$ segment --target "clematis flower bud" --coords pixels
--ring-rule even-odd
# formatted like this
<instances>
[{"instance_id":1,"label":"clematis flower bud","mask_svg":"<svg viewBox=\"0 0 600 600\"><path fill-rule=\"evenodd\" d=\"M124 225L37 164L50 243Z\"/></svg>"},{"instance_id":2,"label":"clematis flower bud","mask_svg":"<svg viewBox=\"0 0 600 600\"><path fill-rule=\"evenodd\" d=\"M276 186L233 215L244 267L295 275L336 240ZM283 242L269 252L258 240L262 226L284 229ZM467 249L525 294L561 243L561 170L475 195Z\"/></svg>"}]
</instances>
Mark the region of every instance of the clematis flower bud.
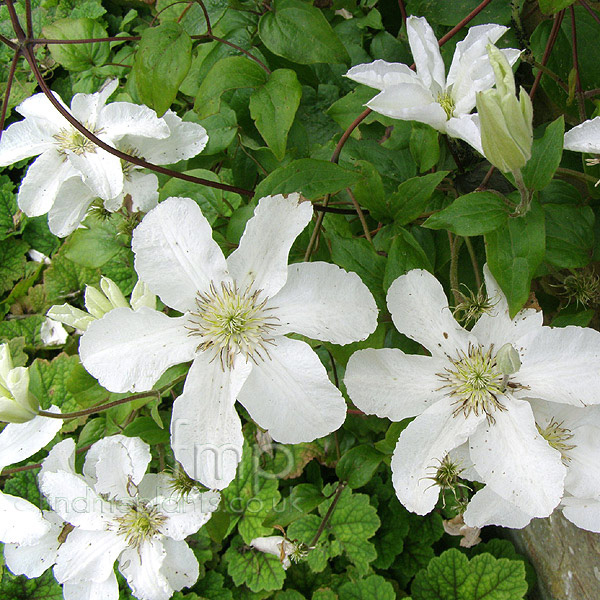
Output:
<instances>
[{"instance_id":1,"label":"clematis flower bud","mask_svg":"<svg viewBox=\"0 0 600 600\"><path fill-rule=\"evenodd\" d=\"M296 562L307 555L307 549L303 545L294 543L282 536L255 537L250 543L251 547L261 552L277 556L280 560L284 569L287 570L292 562Z\"/></svg>"},{"instance_id":2,"label":"clematis flower bud","mask_svg":"<svg viewBox=\"0 0 600 600\"><path fill-rule=\"evenodd\" d=\"M8 344L1 344L0 349L0 421L12 423L23 423L32 420L38 413L39 405L36 399L29 391L29 374L27 368L21 367L14 368L10 354Z\"/></svg>"},{"instance_id":3,"label":"clematis flower bud","mask_svg":"<svg viewBox=\"0 0 600 600\"><path fill-rule=\"evenodd\" d=\"M514 172L522 168L530 158L533 138L532 124L533 110L530 98L522 88L517 99L514 77L510 64L500 50L490 43L487 47L489 59L493 67L496 83L496 88L477 93L476 104L480 120L481 137L483 150L486 157L495 167L504 172Z\"/></svg>"},{"instance_id":4,"label":"clematis flower bud","mask_svg":"<svg viewBox=\"0 0 600 600\"><path fill-rule=\"evenodd\" d=\"M496 356L496 363L501 372L505 375L511 375L518 372L521 367L521 362L518 351L509 343L505 343L499 350Z\"/></svg>"}]
</instances>

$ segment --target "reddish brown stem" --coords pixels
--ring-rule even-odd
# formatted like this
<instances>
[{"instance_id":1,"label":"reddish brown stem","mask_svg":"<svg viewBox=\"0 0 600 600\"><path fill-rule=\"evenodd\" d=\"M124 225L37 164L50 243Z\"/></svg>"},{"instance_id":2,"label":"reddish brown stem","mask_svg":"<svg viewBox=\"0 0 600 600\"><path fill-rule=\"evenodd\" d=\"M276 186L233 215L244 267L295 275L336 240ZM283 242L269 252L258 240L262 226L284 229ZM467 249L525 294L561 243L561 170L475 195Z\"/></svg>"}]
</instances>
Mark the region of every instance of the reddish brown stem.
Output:
<instances>
[{"instance_id":1,"label":"reddish brown stem","mask_svg":"<svg viewBox=\"0 0 600 600\"><path fill-rule=\"evenodd\" d=\"M582 93L582 89L579 68L576 25L574 9L573 5L570 6L571 28L572 54L573 67L575 74L575 96L576 94L580 120L584 121L586 117L585 110L585 101Z\"/></svg>"},{"instance_id":2,"label":"reddish brown stem","mask_svg":"<svg viewBox=\"0 0 600 600\"><path fill-rule=\"evenodd\" d=\"M11 90L15 72L19 57L19 53L15 53L12 60L9 71L7 80L6 89L3 102L2 108L0 116L0 139L1 139L7 112L10 95Z\"/></svg>"},{"instance_id":3,"label":"reddish brown stem","mask_svg":"<svg viewBox=\"0 0 600 600\"><path fill-rule=\"evenodd\" d=\"M555 16L553 26L548 39L541 62L542 66L546 65L549 59L552 50L556 41L564 15L564 10L560 10ZM534 98L542 76L542 70L537 73L529 95L532 100Z\"/></svg>"}]
</instances>

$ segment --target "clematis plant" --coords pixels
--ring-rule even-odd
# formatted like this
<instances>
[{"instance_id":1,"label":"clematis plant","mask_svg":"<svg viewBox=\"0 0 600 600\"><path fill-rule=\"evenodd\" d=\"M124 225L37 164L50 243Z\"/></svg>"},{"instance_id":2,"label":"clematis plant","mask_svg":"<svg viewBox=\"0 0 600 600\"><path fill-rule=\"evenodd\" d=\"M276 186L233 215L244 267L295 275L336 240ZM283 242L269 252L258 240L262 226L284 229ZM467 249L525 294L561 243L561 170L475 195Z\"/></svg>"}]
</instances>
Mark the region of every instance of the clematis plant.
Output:
<instances>
[{"instance_id":1,"label":"clematis plant","mask_svg":"<svg viewBox=\"0 0 600 600\"><path fill-rule=\"evenodd\" d=\"M193 491L184 495L173 489L171 476L164 474L144 474L151 459L148 445L138 438L115 435L96 442L87 453L82 476L74 471L75 443L69 438L56 445L44 462L39 485L57 514L72 526L65 541L58 549L54 571L55 578L63 585L65 600L76 600L89 594L91 589L104 600L117 600L119 596L118 584L114 572L114 562L118 560L120 570L127 580L134 596L142 600L168 600L174 592L196 582L199 572L198 560L185 541L186 537L198 531L209 519L220 499L218 493Z\"/></svg>"},{"instance_id":2,"label":"clematis plant","mask_svg":"<svg viewBox=\"0 0 600 600\"><path fill-rule=\"evenodd\" d=\"M436 484L439 466L447 462L447 455L466 442L468 452L462 466L472 466L486 486L482 492L496 494L527 514L538 517L548 516L561 499L566 472L559 450L552 446L538 429L529 399L536 398L572 406L600 403L599 385L600 333L591 329L573 326L555 329L542 326L542 313L526 308L511 319L505 297L486 267L486 286L490 302L488 311L480 316L471 331L464 330L453 318L441 284L427 271L414 270L398 278L388 290L387 303L397 330L420 343L430 352L430 356L408 355L399 349L363 350L356 352L348 363L345 381L351 399L361 410L398 421L417 416L400 435L391 463L394 486L399 499L410 510L422 515L431 511L437 502L440 486ZM477 510L472 501L469 515ZM475 517L466 524L478 524Z\"/></svg>"},{"instance_id":3,"label":"clematis plant","mask_svg":"<svg viewBox=\"0 0 600 600\"><path fill-rule=\"evenodd\" d=\"M32 420L38 414L39 406L38 400L29 392L29 373L27 367L14 367L8 344L1 344L0 349L0 421L12 423L23 423Z\"/></svg>"},{"instance_id":4,"label":"clematis plant","mask_svg":"<svg viewBox=\"0 0 600 600\"><path fill-rule=\"evenodd\" d=\"M320 262L287 265L289 249L312 217L312 205L297 194L262 197L236 249L226 260L212 236L210 227L197 204L188 198L169 198L150 212L132 234L136 273L166 305L184 314L175 318L143 306L138 311L119 307L89 325L79 344L82 365L110 391L149 390L169 366L193 360L182 394L174 403L171 425L171 441L175 456L191 477L212 488L224 489L233 478L241 456L243 440L240 420L233 406L237 398L253 419L277 441L287 443L310 441L339 429L346 416L346 404L339 390L331 383L320 360L306 342L286 336L291 332L340 345L364 339L376 328L377 310L374 298L358 276L332 264Z\"/></svg>"},{"instance_id":5,"label":"clematis plant","mask_svg":"<svg viewBox=\"0 0 600 600\"><path fill-rule=\"evenodd\" d=\"M564 138L564 148L573 151L595 154L600 154L600 116L590 120L587 120L565 133ZM589 166L600 164L600 159L596 157L586 159L586 164ZM600 183L600 179L596 184L597 187Z\"/></svg>"},{"instance_id":6,"label":"clematis plant","mask_svg":"<svg viewBox=\"0 0 600 600\"><path fill-rule=\"evenodd\" d=\"M465 39L457 44L451 65L447 76L437 40L431 27L425 18L410 16L406 22L409 44L416 64L416 72L403 63L391 63L381 60L355 66L345 76L359 83L378 89L380 93L368 102L367 106L376 112L397 119L422 122L452 137L463 139L483 155L478 115L471 114L476 102L476 94L492 87L494 83L494 73L486 52L487 44L496 42L509 28L494 24L488 24L471 27ZM502 49L502 53L512 66L518 58L521 52L516 49Z\"/></svg>"},{"instance_id":7,"label":"clematis plant","mask_svg":"<svg viewBox=\"0 0 600 600\"><path fill-rule=\"evenodd\" d=\"M9 126L0 139L0 166L5 166L29 157L39 155L29 168L22 182L17 198L19 206L28 216L37 216L49 213L49 227L54 234L63 237L72 232L80 223L93 201L98 198L104 201L107 210L114 211L120 208L126 195L131 196L134 210L148 210L156 205L158 181L154 174L143 173L97 146L78 131L54 108L46 96L40 93L25 100L16 109L25 119ZM111 80L99 92L92 94L76 94L71 103L70 113L104 142L136 156L144 156L163 165L194 156L204 148L208 140L205 130L200 125L184 122L169 110L161 119L148 107L126 102L105 103L118 87L118 80Z\"/></svg>"}]
</instances>

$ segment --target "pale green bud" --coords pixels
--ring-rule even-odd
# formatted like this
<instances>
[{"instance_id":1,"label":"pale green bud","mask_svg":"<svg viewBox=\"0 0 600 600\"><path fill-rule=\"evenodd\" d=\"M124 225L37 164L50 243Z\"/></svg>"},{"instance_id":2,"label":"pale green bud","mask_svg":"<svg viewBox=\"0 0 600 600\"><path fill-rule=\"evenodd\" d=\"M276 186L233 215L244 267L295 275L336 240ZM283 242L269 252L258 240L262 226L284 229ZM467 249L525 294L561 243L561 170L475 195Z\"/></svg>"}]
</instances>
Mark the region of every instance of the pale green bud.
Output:
<instances>
[{"instance_id":1,"label":"pale green bud","mask_svg":"<svg viewBox=\"0 0 600 600\"><path fill-rule=\"evenodd\" d=\"M496 364L500 371L505 375L510 375L516 373L520 370L521 364L519 353L510 343L507 343L501 347L496 355Z\"/></svg>"},{"instance_id":2,"label":"pale green bud","mask_svg":"<svg viewBox=\"0 0 600 600\"><path fill-rule=\"evenodd\" d=\"M156 309L156 297L150 290L146 284L140 280L138 280L131 294L131 307L133 310L137 310L143 306L148 307L152 309Z\"/></svg>"},{"instance_id":3,"label":"pale green bud","mask_svg":"<svg viewBox=\"0 0 600 600\"><path fill-rule=\"evenodd\" d=\"M532 126L533 112L531 101L527 93L521 88L518 100L515 93L515 82L511 67L503 53L491 44L487 46L489 59L495 72L496 88L476 93L476 103L479 116L482 146L486 158L502 172L514 172L524 167L530 157L533 138L533 130Z\"/></svg>"},{"instance_id":4,"label":"pale green bud","mask_svg":"<svg viewBox=\"0 0 600 600\"><path fill-rule=\"evenodd\" d=\"M109 299L100 291L98 289L88 285L85 290L84 299L85 306L88 312L96 318L99 319L114 308Z\"/></svg>"},{"instance_id":5,"label":"pale green bud","mask_svg":"<svg viewBox=\"0 0 600 600\"><path fill-rule=\"evenodd\" d=\"M100 284L102 290L107 298L111 302L112 308L125 307L129 308L129 304L117 284L107 277L102 277Z\"/></svg>"},{"instance_id":6,"label":"pale green bud","mask_svg":"<svg viewBox=\"0 0 600 600\"><path fill-rule=\"evenodd\" d=\"M15 423L24 423L34 418L38 413L39 405L36 399L29 391L29 374L27 369L23 367L13 368L9 349L7 344L2 344L0 348L0 421Z\"/></svg>"},{"instance_id":7,"label":"pale green bud","mask_svg":"<svg viewBox=\"0 0 600 600\"><path fill-rule=\"evenodd\" d=\"M66 325L73 327L81 331L85 331L91 322L95 321L95 317L80 309L65 303L64 305L53 305L47 313L46 313L48 317Z\"/></svg>"}]
</instances>

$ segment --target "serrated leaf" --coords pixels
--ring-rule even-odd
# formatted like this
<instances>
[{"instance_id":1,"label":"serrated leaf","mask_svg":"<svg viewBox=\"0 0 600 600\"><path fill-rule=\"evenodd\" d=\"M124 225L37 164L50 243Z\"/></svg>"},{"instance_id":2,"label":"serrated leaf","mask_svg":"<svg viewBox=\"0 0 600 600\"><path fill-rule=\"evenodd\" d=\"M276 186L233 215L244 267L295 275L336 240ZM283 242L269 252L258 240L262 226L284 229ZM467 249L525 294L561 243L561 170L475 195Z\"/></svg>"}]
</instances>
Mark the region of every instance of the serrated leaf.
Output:
<instances>
[{"instance_id":1,"label":"serrated leaf","mask_svg":"<svg viewBox=\"0 0 600 600\"><path fill-rule=\"evenodd\" d=\"M259 132L277 159L282 160L285 155L288 133L291 127L302 96L302 89L294 71L287 69L278 69L270 74L266 83L254 91L250 98L249 108L251 116L254 121Z\"/></svg>"},{"instance_id":2,"label":"serrated leaf","mask_svg":"<svg viewBox=\"0 0 600 600\"><path fill-rule=\"evenodd\" d=\"M0 596L5 600L62 600L63 597L62 588L55 580L50 569L41 576L34 579L29 579L24 576L15 577L5 570L0 585Z\"/></svg>"},{"instance_id":3,"label":"serrated leaf","mask_svg":"<svg viewBox=\"0 0 600 600\"><path fill-rule=\"evenodd\" d=\"M312 5L298 0L276 0L272 5L272 9L262 16L259 22L259 35L262 41L269 50L277 55L299 64L330 63L339 63L350 64L350 58L344 46L331 27L320 10Z\"/></svg>"},{"instance_id":4,"label":"serrated leaf","mask_svg":"<svg viewBox=\"0 0 600 600\"><path fill-rule=\"evenodd\" d=\"M347 582L340 586L338 592L339 600L396 600L396 593L392 584L379 575L372 575L367 578L352 582Z\"/></svg>"},{"instance_id":5,"label":"serrated leaf","mask_svg":"<svg viewBox=\"0 0 600 600\"><path fill-rule=\"evenodd\" d=\"M485 235L486 249L488 264L491 271L507 298L511 318L522 308L529 296L531 279L545 255L545 233L544 210L537 202L533 202L530 210L525 215L509 219L505 225Z\"/></svg>"},{"instance_id":6,"label":"serrated leaf","mask_svg":"<svg viewBox=\"0 0 600 600\"><path fill-rule=\"evenodd\" d=\"M4 341L19 337L25 339L25 347L31 349L41 348L43 344L40 337L40 328L46 317L39 315L35 315L27 317L0 321L0 341Z\"/></svg>"},{"instance_id":7,"label":"serrated leaf","mask_svg":"<svg viewBox=\"0 0 600 600\"><path fill-rule=\"evenodd\" d=\"M18 208L17 204L16 197L13 191L14 185L10 179L5 174L0 177L0 240L1 240L19 231L22 227L21 220L17 215Z\"/></svg>"},{"instance_id":8,"label":"serrated leaf","mask_svg":"<svg viewBox=\"0 0 600 600\"><path fill-rule=\"evenodd\" d=\"M48 303L53 304L58 304L62 303L69 297L75 294L81 294L86 284L93 284L97 283L99 279L99 275L96 270L83 267L74 263L60 252L54 257L50 266L44 271L43 285Z\"/></svg>"},{"instance_id":9,"label":"serrated leaf","mask_svg":"<svg viewBox=\"0 0 600 600\"><path fill-rule=\"evenodd\" d=\"M25 471L16 473L10 476L6 481L3 491L7 494L24 498L36 506L42 506L42 497L37 484L37 470Z\"/></svg>"},{"instance_id":10,"label":"serrated leaf","mask_svg":"<svg viewBox=\"0 0 600 600\"><path fill-rule=\"evenodd\" d=\"M523 179L527 188L533 191L539 191L548 185L551 181L560 163L562 155L564 140L564 117L562 116L547 126L542 137L534 140L532 148L532 155L530 159L522 170Z\"/></svg>"},{"instance_id":11,"label":"serrated leaf","mask_svg":"<svg viewBox=\"0 0 600 600\"><path fill-rule=\"evenodd\" d=\"M175 99L180 85L186 76L191 64L192 41L181 25L175 21L166 21L155 27L145 29L142 34L140 43L135 55L133 71L136 87L142 102L155 110L159 117L163 115Z\"/></svg>"},{"instance_id":12,"label":"serrated leaf","mask_svg":"<svg viewBox=\"0 0 600 600\"><path fill-rule=\"evenodd\" d=\"M25 254L29 248L28 244L21 240L16 240L10 238L0 241L0 294L12 288L14 282L22 278L25 274L26 256Z\"/></svg>"},{"instance_id":13,"label":"serrated leaf","mask_svg":"<svg viewBox=\"0 0 600 600\"><path fill-rule=\"evenodd\" d=\"M219 112L221 95L228 90L243 88L257 88L263 85L267 79L267 74L257 63L245 57L239 56L232 56L220 60L214 64L202 82L195 99L194 109L201 119Z\"/></svg>"},{"instance_id":14,"label":"serrated leaf","mask_svg":"<svg viewBox=\"0 0 600 600\"><path fill-rule=\"evenodd\" d=\"M316 199L327 194L334 194L341 190L354 185L360 179L360 174L354 171L349 170L329 161L306 158L293 161L287 165L275 170L258 185L254 197L258 199L271 194L285 194L300 192L305 197L310 200Z\"/></svg>"},{"instance_id":15,"label":"serrated leaf","mask_svg":"<svg viewBox=\"0 0 600 600\"><path fill-rule=\"evenodd\" d=\"M102 266L122 250L123 246L117 234L115 227L109 222L94 221L89 228L75 230L69 237L63 246L63 254L66 258L79 265L90 268L97 268Z\"/></svg>"},{"instance_id":16,"label":"serrated leaf","mask_svg":"<svg viewBox=\"0 0 600 600\"><path fill-rule=\"evenodd\" d=\"M280 503L274 508L264 521L265 526L271 526L278 525L282 527L286 527L291 523L309 513L326 499L315 485L306 483L301 483L293 486L288 497L282 499Z\"/></svg>"},{"instance_id":17,"label":"serrated leaf","mask_svg":"<svg viewBox=\"0 0 600 600\"><path fill-rule=\"evenodd\" d=\"M49 44L48 48L53 59L67 69L71 71L80 72L89 70L94 67L102 66L107 61L110 54L110 48L108 44L99 42L93 43L71 44ZM89 18L82 18L78 19L63 19L56 21L50 25L46 25L42 30L46 38L63 40L78 39L101 38L107 37L107 32L100 24Z\"/></svg>"},{"instance_id":18,"label":"serrated leaf","mask_svg":"<svg viewBox=\"0 0 600 600\"><path fill-rule=\"evenodd\" d=\"M546 252L545 259L554 266L561 268L576 268L586 266L592 259L594 240L594 232L595 216L593 210L586 206L582 207L563 204L544 204L546 235Z\"/></svg>"}]
</instances>

